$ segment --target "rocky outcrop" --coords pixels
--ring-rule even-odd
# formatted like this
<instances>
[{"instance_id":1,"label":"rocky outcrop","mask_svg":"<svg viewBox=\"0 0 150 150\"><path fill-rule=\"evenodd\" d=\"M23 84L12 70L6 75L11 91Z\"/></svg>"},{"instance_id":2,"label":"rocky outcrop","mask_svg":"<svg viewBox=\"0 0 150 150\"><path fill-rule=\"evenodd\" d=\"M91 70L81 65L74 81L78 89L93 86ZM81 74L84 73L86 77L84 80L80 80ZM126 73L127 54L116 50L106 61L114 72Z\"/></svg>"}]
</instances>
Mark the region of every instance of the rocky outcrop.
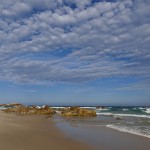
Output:
<instances>
[{"instance_id":1,"label":"rocky outcrop","mask_svg":"<svg viewBox=\"0 0 150 150\"><path fill-rule=\"evenodd\" d=\"M43 115L51 115L55 113L55 111L48 106L47 105L43 107L39 107L41 108L34 106L28 106L20 105L12 108L8 108L4 110L4 111L9 113L12 112L19 114L32 115L32 114Z\"/></svg>"},{"instance_id":2,"label":"rocky outcrop","mask_svg":"<svg viewBox=\"0 0 150 150\"><path fill-rule=\"evenodd\" d=\"M0 107L3 107L1 106L6 107L11 107L20 106L22 104L16 103L12 103L8 104L0 104Z\"/></svg>"},{"instance_id":3,"label":"rocky outcrop","mask_svg":"<svg viewBox=\"0 0 150 150\"><path fill-rule=\"evenodd\" d=\"M8 108L2 111L4 111L8 113L14 113L26 115L33 115L31 114L40 115L52 115L56 113L56 112L61 115L64 116L82 116L89 117L96 116L96 114L95 110L85 108L75 107L69 107L61 108L59 111L51 108L47 105L46 105L42 107L36 106L29 106L19 105L17 106Z\"/></svg>"},{"instance_id":4,"label":"rocky outcrop","mask_svg":"<svg viewBox=\"0 0 150 150\"><path fill-rule=\"evenodd\" d=\"M66 116L84 116L89 117L96 116L96 112L95 111L91 109L87 109L78 107L71 107L69 108L65 108L61 111L61 115Z\"/></svg>"}]
</instances>

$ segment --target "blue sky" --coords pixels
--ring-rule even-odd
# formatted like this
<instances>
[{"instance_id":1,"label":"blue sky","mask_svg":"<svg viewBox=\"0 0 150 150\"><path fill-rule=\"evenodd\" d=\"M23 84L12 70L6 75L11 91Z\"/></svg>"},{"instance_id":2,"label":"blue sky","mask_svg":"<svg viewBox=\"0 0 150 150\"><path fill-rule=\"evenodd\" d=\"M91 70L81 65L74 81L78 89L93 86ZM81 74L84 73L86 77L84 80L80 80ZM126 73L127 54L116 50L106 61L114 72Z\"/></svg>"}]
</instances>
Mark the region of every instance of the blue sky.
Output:
<instances>
[{"instance_id":1,"label":"blue sky","mask_svg":"<svg viewBox=\"0 0 150 150\"><path fill-rule=\"evenodd\" d=\"M71 0L10 0L12 1L1 0L0 7L1 8L0 15L0 103L18 102L26 104L44 104L46 103L54 105L150 105L150 15L150 0Z\"/></svg>"}]
</instances>

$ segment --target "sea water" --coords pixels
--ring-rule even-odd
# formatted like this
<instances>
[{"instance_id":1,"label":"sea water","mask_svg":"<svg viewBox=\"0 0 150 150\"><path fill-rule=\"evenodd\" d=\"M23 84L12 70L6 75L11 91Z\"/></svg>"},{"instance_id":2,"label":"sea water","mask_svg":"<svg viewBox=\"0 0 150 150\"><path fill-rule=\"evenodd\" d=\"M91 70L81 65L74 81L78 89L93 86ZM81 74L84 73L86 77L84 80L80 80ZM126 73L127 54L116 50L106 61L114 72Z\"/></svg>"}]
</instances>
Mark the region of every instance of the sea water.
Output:
<instances>
[{"instance_id":1,"label":"sea water","mask_svg":"<svg viewBox=\"0 0 150 150\"><path fill-rule=\"evenodd\" d=\"M104 126L123 132L125 132L142 136L149 138L150 138L150 107L108 107L102 108L90 107L90 109L94 109L96 111L97 115L97 117L88 119L88 121L84 123L84 121L80 124L78 125L96 126Z\"/></svg>"},{"instance_id":2,"label":"sea water","mask_svg":"<svg viewBox=\"0 0 150 150\"><path fill-rule=\"evenodd\" d=\"M116 130L121 131L119 132L124 132L136 135L141 136L148 138L150 138L150 107L107 107L103 108L91 107L84 107L82 108L93 109L96 111L97 116L95 117L76 117L68 118L70 125L74 126L78 126L97 127L102 127L102 126Z\"/></svg>"},{"instance_id":3,"label":"sea water","mask_svg":"<svg viewBox=\"0 0 150 150\"><path fill-rule=\"evenodd\" d=\"M96 111L97 115L96 117L62 117L58 115L59 116L53 118L56 122L57 127L61 129L64 133L66 133L68 137L75 139L90 145L96 149L97 150L101 149L106 150L114 150L118 149L125 150L134 150L132 149L141 150L149 150L150 148L150 114L149 112L150 108L148 107L111 107L99 108L99 109L95 107L85 107L88 109L93 109Z\"/></svg>"}]
</instances>

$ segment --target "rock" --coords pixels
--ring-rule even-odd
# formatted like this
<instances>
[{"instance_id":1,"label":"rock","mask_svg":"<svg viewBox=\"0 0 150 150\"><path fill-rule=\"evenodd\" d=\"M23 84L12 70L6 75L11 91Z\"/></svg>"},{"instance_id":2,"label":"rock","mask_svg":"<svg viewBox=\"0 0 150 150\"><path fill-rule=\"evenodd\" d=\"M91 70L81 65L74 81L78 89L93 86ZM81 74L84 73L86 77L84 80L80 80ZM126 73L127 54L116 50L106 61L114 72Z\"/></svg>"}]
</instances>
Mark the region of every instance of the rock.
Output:
<instances>
[{"instance_id":1,"label":"rock","mask_svg":"<svg viewBox=\"0 0 150 150\"><path fill-rule=\"evenodd\" d=\"M33 115L31 114L44 115L51 115L55 113L55 111L48 106L47 105L42 108L41 108L34 106L29 106L19 105L19 106L11 108L8 108L3 111L10 113L11 112L13 112L18 114Z\"/></svg>"},{"instance_id":2,"label":"rock","mask_svg":"<svg viewBox=\"0 0 150 150\"><path fill-rule=\"evenodd\" d=\"M18 103L11 103L9 104L0 104L0 107L3 107L1 106L6 107L14 107L22 105Z\"/></svg>"},{"instance_id":3,"label":"rock","mask_svg":"<svg viewBox=\"0 0 150 150\"><path fill-rule=\"evenodd\" d=\"M61 111L61 115L66 116L85 116L89 117L92 116L96 116L96 112L94 110L88 109L77 107L71 107L69 108L65 108Z\"/></svg>"},{"instance_id":4,"label":"rock","mask_svg":"<svg viewBox=\"0 0 150 150\"><path fill-rule=\"evenodd\" d=\"M96 116L96 112L94 110L86 109L79 109L79 116Z\"/></svg>"}]
</instances>

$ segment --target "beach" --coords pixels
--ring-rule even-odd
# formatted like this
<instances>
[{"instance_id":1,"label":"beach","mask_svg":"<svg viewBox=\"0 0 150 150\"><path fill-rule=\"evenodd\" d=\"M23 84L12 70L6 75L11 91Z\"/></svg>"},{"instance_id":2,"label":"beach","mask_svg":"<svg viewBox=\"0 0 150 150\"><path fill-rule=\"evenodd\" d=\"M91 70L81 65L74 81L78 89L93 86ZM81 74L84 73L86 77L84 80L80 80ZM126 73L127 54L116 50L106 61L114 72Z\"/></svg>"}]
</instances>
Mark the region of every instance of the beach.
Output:
<instances>
[{"instance_id":1,"label":"beach","mask_svg":"<svg viewBox=\"0 0 150 150\"><path fill-rule=\"evenodd\" d=\"M150 0L0 0L0 104L0 150L150 150Z\"/></svg>"},{"instance_id":2,"label":"beach","mask_svg":"<svg viewBox=\"0 0 150 150\"><path fill-rule=\"evenodd\" d=\"M0 149L5 150L41 150L45 149L60 150L74 150L79 149L77 150L82 150L86 149L87 150L91 150L92 148L87 144L85 144L67 137L66 135L57 128L56 129L55 124L52 120L54 119L48 119L42 116L23 116L12 114L5 113L1 111L0 112Z\"/></svg>"},{"instance_id":3,"label":"beach","mask_svg":"<svg viewBox=\"0 0 150 150\"><path fill-rule=\"evenodd\" d=\"M57 114L49 118L44 116L26 115L19 115L15 114L7 113L0 111L0 143L1 149L6 150L40 150L44 149L61 150L102 150L142 150L149 150L150 146L150 139L148 138L132 134L121 132L107 127L102 125L97 126L95 123L96 118L91 117L85 118L87 117L62 117ZM102 116L100 118L104 119ZM89 123L92 122L92 124Z\"/></svg>"}]
</instances>

